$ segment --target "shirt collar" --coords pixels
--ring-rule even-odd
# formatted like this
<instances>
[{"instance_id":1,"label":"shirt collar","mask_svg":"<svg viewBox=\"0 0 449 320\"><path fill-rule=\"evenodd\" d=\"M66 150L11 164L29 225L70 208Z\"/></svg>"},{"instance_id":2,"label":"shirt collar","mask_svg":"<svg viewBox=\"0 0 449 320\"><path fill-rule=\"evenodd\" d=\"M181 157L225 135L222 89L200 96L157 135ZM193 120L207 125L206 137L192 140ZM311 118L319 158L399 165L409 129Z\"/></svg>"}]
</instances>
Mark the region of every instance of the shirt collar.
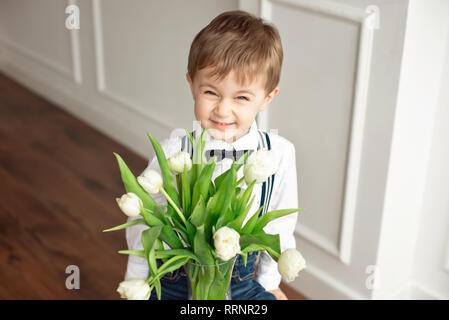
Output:
<instances>
[{"instance_id":1,"label":"shirt collar","mask_svg":"<svg viewBox=\"0 0 449 320\"><path fill-rule=\"evenodd\" d=\"M235 141L231 143L211 137L206 130L205 136L206 134L205 150L217 149L234 150L256 150L258 145L258 129L257 124L255 119L253 122L248 132L244 135ZM201 136L202 128L200 125L197 125L194 131L195 133L195 137Z\"/></svg>"}]
</instances>

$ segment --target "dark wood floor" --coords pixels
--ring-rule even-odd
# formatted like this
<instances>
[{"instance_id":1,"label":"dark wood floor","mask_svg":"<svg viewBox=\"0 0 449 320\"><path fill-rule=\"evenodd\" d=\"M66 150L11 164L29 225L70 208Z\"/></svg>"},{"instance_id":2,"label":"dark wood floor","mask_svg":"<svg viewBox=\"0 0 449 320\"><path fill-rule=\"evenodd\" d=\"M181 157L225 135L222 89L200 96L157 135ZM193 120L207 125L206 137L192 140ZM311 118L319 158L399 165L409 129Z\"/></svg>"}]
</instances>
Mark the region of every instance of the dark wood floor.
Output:
<instances>
[{"instance_id":1,"label":"dark wood floor","mask_svg":"<svg viewBox=\"0 0 449 320\"><path fill-rule=\"evenodd\" d=\"M103 233L102 230L125 222L125 217L118 208L114 200L124 192L119 172L113 152L119 153L134 173L138 174L146 167L147 161L56 106L0 73L0 299L120 299L116 289L119 282L123 280L127 257L118 254L117 250L126 249L125 231ZM80 289L70 290L66 288L66 268L70 265L78 266L80 273ZM301 295L283 284L284 289L289 299L305 299Z\"/></svg>"}]
</instances>

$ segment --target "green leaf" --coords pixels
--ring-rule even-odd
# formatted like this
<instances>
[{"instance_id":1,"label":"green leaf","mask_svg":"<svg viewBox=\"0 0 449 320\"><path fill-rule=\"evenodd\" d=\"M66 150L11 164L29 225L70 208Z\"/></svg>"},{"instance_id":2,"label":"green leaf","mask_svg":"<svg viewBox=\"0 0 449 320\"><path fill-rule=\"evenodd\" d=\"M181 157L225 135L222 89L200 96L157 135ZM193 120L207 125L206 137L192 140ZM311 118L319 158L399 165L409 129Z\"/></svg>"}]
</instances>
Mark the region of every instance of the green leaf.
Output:
<instances>
[{"instance_id":1,"label":"green leaf","mask_svg":"<svg viewBox=\"0 0 449 320\"><path fill-rule=\"evenodd\" d=\"M152 275L157 275L158 273L157 262L156 264L155 250L154 245L150 250L148 258L150 269ZM154 286L155 284L158 299L161 300L161 285L160 280L157 276L154 280Z\"/></svg>"},{"instance_id":2,"label":"green leaf","mask_svg":"<svg viewBox=\"0 0 449 320\"><path fill-rule=\"evenodd\" d=\"M257 223L252 231L252 233L257 233L262 232L264 227L271 221L273 220L289 214L303 210L303 208L299 208L295 209L284 209L271 211L264 214L262 216Z\"/></svg>"},{"instance_id":3,"label":"green leaf","mask_svg":"<svg viewBox=\"0 0 449 320\"><path fill-rule=\"evenodd\" d=\"M240 198L237 203L238 203L237 210L237 215L240 215L244 210L244 209L246 206L251 195L252 195L254 186L256 181L254 180L255 181L251 182L249 186L245 190Z\"/></svg>"},{"instance_id":4,"label":"green leaf","mask_svg":"<svg viewBox=\"0 0 449 320\"><path fill-rule=\"evenodd\" d=\"M198 257L202 265L210 265L214 264L214 260L213 256L211 252L213 249L209 245L206 240L205 235L204 225L198 227L195 235L194 242L194 252ZM197 290L201 291L201 296L206 297L214 278L215 272L215 268L203 268L204 273L201 281L198 281L198 285Z\"/></svg>"},{"instance_id":5,"label":"green leaf","mask_svg":"<svg viewBox=\"0 0 449 320\"><path fill-rule=\"evenodd\" d=\"M137 180L121 157L117 153L113 153L117 159L121 174L122 180L125 186L126 192L133 192L142 200L144 208L149 210L155 214L150 214L146 211L142 210L141 214L144 218L148 225L152 227L160 225L165 225L163 221L156 217L156 214L163 213L164 207L156 203L149 195L140 185ZM183 247L182 243L176 235L173 230L164 228L163 233L163 238L161 237L162 240L167 243L170 247L174 248L178 248Z\"/></svg>"},{"instance_id":6,"label":"green leaf","mask_svg":"<svg viewBox=\"0 0 449 320\"><path fill-rule=\"evenodd\" d=\"M251 234L259 218L259 214L261 210L262 210L264 206L260 206L256 213L247 221L241 232L247 234Z\"/></svg>"},{"instance_id":7,"label":"green leaf","mask_svg":"<svg viewBox=\"0 0 449 320\"><path fill-rule=\"evenodd\" d=\"M249 155L249 151L247 151L235 163L235 171L238 172L241 166L245 164ZM228 174L230 174L230 170L227 170L220 175L215 178L214 182L217 189L218 189Z\"/></svg>"},{"instance_id":8,"label":"green leaf","mask_svg":"<svg viewBox=\"0 0 449 320\"><path fill-rule=\"evenodd\" d=\"M187 232L188 231L185 231L176 227L173 227L173 231L174 230L179 233L184 242L188 245L190 244L189 240L189 236Z\"/></svg>"},{"instance_id":9,"label":"green leaf","mask_svg":"<svg viewBox=\"0 0 449 320\"><path fill-rule=\"evenodd\" d=\"M266 250L275 261L277 262L280 255L280 243L278 234L274 235L270 234L260 233L258 234L244 234L240 236L240 241L241 251L244 252L259 251Z\"/></svg>"},{"instance_id":10,"label":"green leaf","mask_svg":"<svg viewBox=\"0 0 449 320\"><path fill-rule=\"evenodd\" d=\"M152 275L157 275L157 268L154 245L160 234L162 230L163 226L156 226L146 230L142 231L142 243L144 248L145 256L148 262L149 268ZM161 285L159 279L155 278L155 285L158 297L160 300L161 290Z\"/></svg>"},{"instance_id":11,"label":"green leaf","mask_svg":"<svg viewBox=\"0 0 449 320\"><path fill-rule=\"evenodd\" d=\"M243 264L244 262L244 267L246 267L247 263L247 253L249 252L245 252L241 251L240 255L242 256Z\"/></svg>"},{"instance_id":12,"label":"green leaf","mask_svg":"<svg viewBox=\"0 0 449 320\"><path fill-rule=\"evenodd\" d=\"M195 207L198 200L201 194L205 201L207 201L210 188L210 186L212 183L212 177L216 164L214 159L211 163L207 164L203 170L202 170L200 175L194 186L193 191L192 202L192 206Z\"/></svg>"},{"instance_id":13,"label":"green leaf","mask_svg":"<svg viewBox=\"0 0 449 320\"><path fill-rule=\"evenodd\" d=\"M191 193L189 180L189 176L186 165L185 167L181 177L182 195L182 202L183 212L186 219L188 219L191 213Z\"/></svg>"},{"instance_id":14,"label":"green leaf","mask_svg":"<svg viewBox=\"0 0 449 320\"><path fill-rule=\"evenodd\" d=\"M232 210L235 214L237 213L238 203L240 200L242 196L243 192L242 193L242 188L238 187L235 187L235 192L231 203L232 209Z\"/></svg>"},{"instance_id":15,"label":"green leaf","mask_svg":"<svg viewBox=\"0 0 449 320\"><path fill-rule=\"evenodd\" d=\"M191 173L191 186L192 190L205 165L204 148L205 140L205 136L206 130L202 129L201 136L191 140L193 148L192 166Z\"/></svg>"},{"instance_id":16,"label":"green leaf","mask_svg":"<svg viewBox=\"0 0 449 320\"><path fill-rule=\"evenodd\" d=\"M142 201L144 207L153 211L160 210L164 208L157 204L149 195L140 185L137 180L120 155L114 152L114 154L118 162L119 167L126 192L131 192L136 194Z\"/></svg>"},{"instance_id":17,"label":"green leaf","mask_svg":"<svg viewBox=\"0 0 449 320\"><path fill-rule=\"evenodd\" d=\"M158 142L152 137L150 133L147 134L152 144L158 161L162 176L163 180L163 187L166 192L170 197L174 203L178 208L181 207L179 201L179 196L176 189L173 178L172 173L169 168L165 154L162 148ZM167 214L174 219L178 220L180 223L180 220L171 204L167 202Z\"/></svg>"},{"instance_id":18,"label":"green leaf","mask_svg":"<svg viewBox=\"0 0 449 320\"><path fill-rule=\"evenodd\" d=\"M181 176L181 174L177 174L175 175L176 179L176 184L178 193L179 201L182 205L183 204L182 193Z\"/></svg>"},{"instance_id":19,"label":"green leaf","mask_svg":"<svg viewBox=\"0 0 449 320\"><path fill-rule=\"evenodd\" d=\"M121 225L108 229L103 230L103 232L107 232L119 230L124 229L128 227L133 226L139 224L143 224L147 225L145 219L135 219L131 221Z\"/></svg>"},{"instance_id":20,"label":"green leaf","mask_svg":"<svg viewBox=\"0 0 449 320\"><path fill-rule=\"evenodd\" d=\"M219 211L220 209L219 216L217 221L216 228L218 229L222 226L226 225L229 222L235 217L231 209L231 202L233 198L235 190L234 186L236 179L236 170L235 172L236 167L233 162L230 169L230 173L223 182L219 189L217 193L221 192L224 193L223 201L221 205Z\"/></svg>"},{"instance_id":21,"label":"green leaf","mask_svg":"<svg viewBox=\"0 0 449 320\"><path fill-rule=\"evenodd\" d=\"M198 227L197 226L197 231L195 235L194 242L194 252L198 257L200 261L201 264L207 265L214 264L214 260L213 256L211 252L212 249L205 239L205 227L206 226L202 225Z\"/></svg>"},{"instance_id":22,"label":"green leaf","mask_svg":"<svg viewBox=\"0 0 449 320\"><path fill-rule=\"evenodd\" d=\"M165 224L169 224L169 222L166 215L161 211L153 211L149 209L145 208L142 208L142 210L141 215L144 217L145 221L154 221L153 223L149 224L150 226L155 225L160 225L161 223Z\"/></svg>"},{"instance_id":23,"label":"green leaf","mask_svg":"<svg viewBox=\"0 0 449 320\"><path fill-rule=\"evenodd\" d=\"M217 192L216 194L209 198L209 199L206 206L205 223L204 221L205 229L205 236L207 240L208 241L210 240L211 234L210 230L215 227L215 224L219 216L220 211L219 209L224 200L224 196L223 192Z\"/></svg>"},{"instance_id":24,"label":"green leaf","mask_svg":"<svg viewBox=\"0 0 449 320\"><path fill-rule=\"evenodd\" d=\"M156 258L163 258L175 256L184 256L199 262L199 258L192 251L185 249L171 249L169 250L160 250L156 251Z\"/></svg>"},{"instance_id":25,"label":"green leaf","mask_svg":"<svg viewBox=\"0 0 449 320\"><path fill-rule=\"evenodd\" d=\"M157 240L157 249L160 250L165 250L163 244L162 239L161 241L159 237ZM163 256L162 260L164 263L168 260L164 257Z\"/></svg>"},{"instance_id":26,"label":"green leaf","mask_svg":"<svg viewBox=\"0 0 449 320\"><path fill-rule=\"evenodd\" d=\"M190 217L190 220L193 225L197 227L205 223L206 211L204 200L202 195L200 195L199 199Z\"/></svg>"},{"instance_id":27,"label":"green leaf","mask_svg":"<svg viewBox=\"0 0 449 320\"><path fill-rule=\"evenodd\" d=\"M253 196L249 204L233 221L229 222L227 226L231 228L232 228L238 232L240 232L242 227L242 225L248 213L252 206L252 204L255 198L255 196ZM259 207L259 211L255 213L258 215L261 209Z\"/></svg>"},{"instance_id":28,"label":"green leaf","mask_svg":"<svg viewBox=\"0 0 449 320\"><path fill-rule=\"evenodd\" d=\"M123 254L134 255L144 258L145 258L145 250L122 250L118 251L119 254Z\"/></svg>"},{"instance_id":29,"label":"green leaf","mask_svg":"<svg viewBox=\"0 0 449 320\"><path fill-rule=\"evenodd\" d=\"M150 251L153 247L156 240L159 236L162 230L163 226L157 226L149 228L143 231L141 236L142 238L142 242L145 252L145 256L148 257Z\"/></svg>"},{"instance_id":30,"label":"green leaf","mask_svg":"<svg viewBox=\"0 0 449 320\"><path fill-rule=\"evenodd\" d=\"M196 229L192 224L191 222L187 221L186 220L186 225L187 233L189 238L189 242L185 244L187 244L193 246L194 238L195 232L196 234Z\"/></svg>"},{"instance_id":31,"label":"green leaf","mask_svg":"<svg viewBox=\"0 0 449 320\"><path fill-rule=\"evenodd\" d=\"M181 256L175 256L170 259L159 268L157 276L159 278L163 277L166 273L171 272L178 269L184 265L191 259L190 256L183 255Z\"/></svg>"}]
</instances>

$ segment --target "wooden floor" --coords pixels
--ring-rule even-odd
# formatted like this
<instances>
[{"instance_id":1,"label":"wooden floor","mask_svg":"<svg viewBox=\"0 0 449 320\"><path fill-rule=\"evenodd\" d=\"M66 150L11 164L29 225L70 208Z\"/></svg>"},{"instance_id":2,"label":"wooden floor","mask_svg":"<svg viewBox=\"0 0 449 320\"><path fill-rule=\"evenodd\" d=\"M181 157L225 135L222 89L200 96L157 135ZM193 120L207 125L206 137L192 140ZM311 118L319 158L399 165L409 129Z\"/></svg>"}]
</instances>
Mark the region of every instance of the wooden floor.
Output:
<instances>
[{"instance_id":1,"label":"wooden floor","mask_svg":"<svg viewBox=\"0 0 449 320\"><path fill-rule=\"evenodd\" d=\"M56 106L0 73L0 299L120 299L116 289L119 282L123 280L128 257L116 253L122 249L126 249L125 230L103 234L102 230L125 222L125 217L118 208L114 199L125 192L113 152L120 153L134 173L138 174L147 166L147 161ZM65 269L71 265L78 266L80 273L80 289L70 290L66 288L66 279L70 276ZM282 285L289 299L305 299L287 286Z\"/></svg>"}]
</instances>

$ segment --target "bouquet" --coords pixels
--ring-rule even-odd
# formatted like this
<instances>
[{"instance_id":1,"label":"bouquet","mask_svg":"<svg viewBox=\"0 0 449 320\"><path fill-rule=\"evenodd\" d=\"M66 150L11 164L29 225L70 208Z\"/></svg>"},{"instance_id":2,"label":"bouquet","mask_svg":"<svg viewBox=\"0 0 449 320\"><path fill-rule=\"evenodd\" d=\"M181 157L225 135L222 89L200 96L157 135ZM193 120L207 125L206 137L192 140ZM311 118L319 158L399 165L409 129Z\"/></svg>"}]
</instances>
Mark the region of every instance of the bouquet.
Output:
<instances>
[{"instance_id":1,"label":"bouquet","mask_svg":"<svg viewBox=\"0 0 449 320\"><path fill-rule=\"evenodd\" d=\"M139 224L146 224L149 228L143 231L141 238L144 250L120 250L119 254L130 254L142 257L147 261L151 274L148 279L131 279L121 282L117 290L124 299L147 299L154 288L160 301L161 297L161 279L164 275L181 267L185 269L189 279L191 298L198 300L222 300L227 298L234 261L239 254L246 266L248 252L265 251L278 263L278 269L284 280L292 281L305 266L305 261L296 249L288 249L281 253L279 235L266 234L263 229L271 220L303 210L299 208L270 211L258 217L263 206L243 225L254 199L252 193L254 185L265 181L278 170L273 151L263 149L256 151L249 156L247 151L239 160L233 162L231 168L211 181L216 164L216 156L207 161L204 155L205 133L204 128L202 134L194 139L190 133L186 130L194 150L193 159L183 150L167 159L160 145L152 136L148 134L157 158L161 172L148 168L137 179L120 156L114 153L119 166L126 193L116 200L121 210L129 217L141 217L105 231L119 230ZM167 205L163 206L155 202L151 196L160 192L167 200ZM244 176L237 181L237 171L244 165ZM247 188L240 187L244 179ZM157 259L163 263L158 266ZM170 248L165 249L163 242Z\"/></svg>"}]
</instances>

